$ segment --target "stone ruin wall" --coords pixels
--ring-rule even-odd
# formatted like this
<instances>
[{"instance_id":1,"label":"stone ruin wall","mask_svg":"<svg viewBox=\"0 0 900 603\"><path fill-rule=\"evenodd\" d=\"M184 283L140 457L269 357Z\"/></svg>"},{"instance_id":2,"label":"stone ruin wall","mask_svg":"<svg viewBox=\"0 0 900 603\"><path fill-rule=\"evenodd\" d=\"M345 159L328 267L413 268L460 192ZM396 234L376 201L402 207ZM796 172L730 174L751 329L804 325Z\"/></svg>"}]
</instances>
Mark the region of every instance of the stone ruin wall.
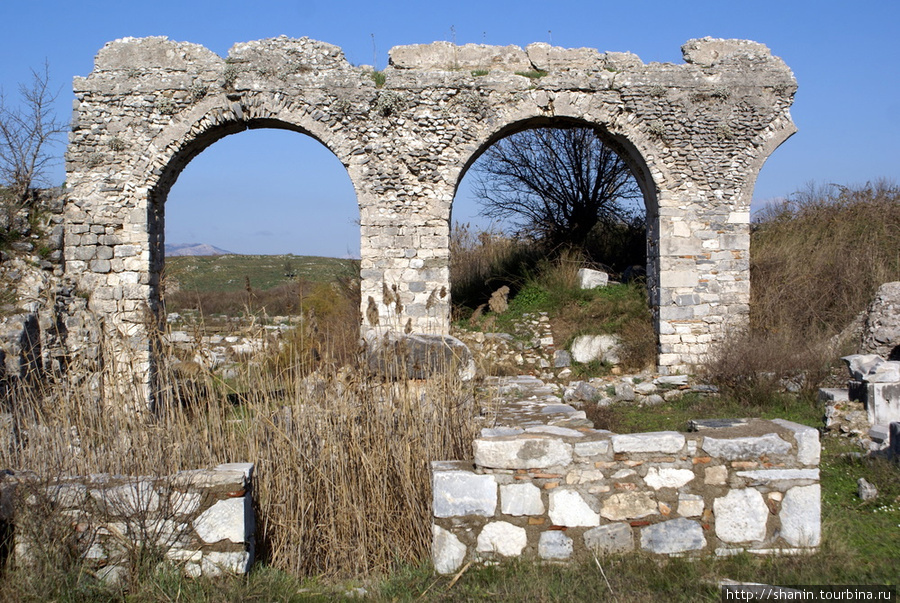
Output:
<instances>
[{"instance_id":1,"label":"stone ruin wall","mask_svg":"<svg viewBox=\"0 0 900 603\"><path fill-rule=\"evenodd\" d=\"M287 128L315 137L342 161L355 188L360 210L363 332L382 329L446 333L450 317L449 240L452 200L461 177L482 150L507 133L534 126L574 123L599 126L630 163L643 190L648 211L648 272L659 340L660 372L689 371L730 326L747 322L749 295L749 208L755 179L764 161L795 129L788 112L797 86L790 70L762 44L737 40L695 39L683 46L684 64L642 63L636 55L533 44L525 48L440 43L392 48L390 64L377 84L371 68L350 66L339 47L311 40L280 38L236 44L225 59L201 46L158 38L127 38L108 43L98 54L92 74L74 80L73 125L66 159L69 194L65 219L65 270L89 297L89 307L104 317L107 333L134 371L136 388L147 393L152 367L149 331L158 319L160 274L164 259L164 201L169 188L192 157L223 136L258 127ZM537 70L538 78L516 74Z\"/></svg>"},{"instance_id":2,"label":"stone ruin wall","mask_svg":"<svg viewBox=\"0 0 900 603\"><path fill-rule=\"evenodd\" d=\"M256 524L252 495L253 463L226 463L213 468L182 471L170 476L156 477L131 477L102 474L61 479L52 483L36 483L29 477L4 477L0 482L0 490L5 500L18 490L26 504L9 517L0 517L0 522L11 521L15 526L15 557L18 564L42 554L48 543L39 541L45 534L36 529L42 513L49 510L71 519L78 554L90 565L94 565L98 577L109 582L123 582L140 547L158 547L166 559L179 565L191 577L246 573L254 561Z\"/></svg>"},{"instance_id":3,"label":"stone ruin wall","mask_svg":"<svg viewBox=\"0 0 900 603\"><path fill-rule=\"evenodd\" d=\"M433 509L433 561L439 574L455 573L468 561L489 562L520 555L556 562L635 550L668 555L711 553L720 556L746 551L756 554L789 554L815 551L821 540L821 507L819 477L820 444L817 429L782 420L766 421L754 419L686 434L671 431L620 435L601 430L544 425L488 430L474 442L475 462L445 461L432 463Z\"/></svg>"}]
</instances>

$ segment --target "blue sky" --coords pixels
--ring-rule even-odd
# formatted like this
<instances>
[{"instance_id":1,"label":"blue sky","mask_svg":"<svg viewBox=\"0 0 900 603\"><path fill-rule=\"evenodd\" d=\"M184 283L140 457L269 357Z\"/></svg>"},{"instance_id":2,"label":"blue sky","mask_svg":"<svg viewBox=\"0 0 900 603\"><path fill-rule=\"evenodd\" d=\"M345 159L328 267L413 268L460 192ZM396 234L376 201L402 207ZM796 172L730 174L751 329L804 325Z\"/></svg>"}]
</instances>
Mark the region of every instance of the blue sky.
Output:
<instances>
[{"instance_id":1,"label":"blue sky","mask_svg":"<svg viewBox=\"0 0 900 603\"><path fill-rule=\"evenodd\" d=\"M28 81L31 69L49 63L52 85L61 89L56 113L66 120L71 112L71 77L89 75L95 54L108 41L127 36L165 35L172 39L202 44L224 57L233 43L282 35L313 38L341 46L350 62L385 67L390 46L438 41L524 46L537 40L565 47L592 47L604 51L632 51L646 61L681 62L680 46L688 39L705 36L752 39L766 44L792 68L800 86L791 112L800 131L779 148L762 169L754 195L754 208L813 183L857 184L884 177L900 183L900 1L693 0L689 2L626 0L489 1L306 1L156 0L147 3L124 0L0 0L0 20L5 26L0 41L0 84L9 101L14 99L18 83ZM205 242L239 253L286 253L340 256L359 253L358 213L353 192L342 166L322 145L299 134L280 131L250 131L218 141L188 165L172 189L167 205L167 240L172 243ZM476 219L477 205L468 197L465 179L454 205L454 220ZM53 185L65 179L61 161L51 174Z\"/></svg>"}]
</instances>

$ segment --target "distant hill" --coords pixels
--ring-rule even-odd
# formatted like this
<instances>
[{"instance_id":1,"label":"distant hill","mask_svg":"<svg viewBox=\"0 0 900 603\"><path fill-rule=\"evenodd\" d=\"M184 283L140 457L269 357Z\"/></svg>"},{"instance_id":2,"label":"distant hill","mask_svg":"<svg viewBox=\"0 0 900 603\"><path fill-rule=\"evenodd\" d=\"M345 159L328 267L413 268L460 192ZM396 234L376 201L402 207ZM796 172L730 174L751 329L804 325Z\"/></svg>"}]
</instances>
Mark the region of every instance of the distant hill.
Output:
<instances>
[{"instance_id":1,"label":"distant hill","mask_svg":"<svg viewBox=\"0 0 900 603\"><path fill-rule=\"evenodd\" d=\"M232 252L221 249L208 244L198 243L190 243L188 244L166 244L165 249L165 253L166 257L186 256L205 256L228 255L234 255Z\"/></svg>"}]
</instances>

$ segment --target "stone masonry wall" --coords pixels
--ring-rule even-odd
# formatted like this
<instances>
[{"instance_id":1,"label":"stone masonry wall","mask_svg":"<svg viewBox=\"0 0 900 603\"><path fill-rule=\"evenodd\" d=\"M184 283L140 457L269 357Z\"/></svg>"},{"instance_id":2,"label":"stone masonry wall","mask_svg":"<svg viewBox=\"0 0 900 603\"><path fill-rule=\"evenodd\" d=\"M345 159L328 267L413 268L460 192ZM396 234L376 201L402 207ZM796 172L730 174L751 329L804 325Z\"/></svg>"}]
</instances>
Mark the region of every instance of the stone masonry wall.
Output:
<instances>
[{"instance_id":1,"label":"stone masonry wall","mask_svg":"<svg viewBox=\"0 0 900 603\"><path fill-rule=\"evenodd\" d=\"M284 128L317 138L345 165L359 202L361 238L361 310L363 328L447 333L450 312L449 239L452 200L464 172L484 149L504 135L529 127L580 124L598 127L633 167L648 209L648 277L657 324L661 371L689 371L730 326L746 323L749 298L749 208L756 176L767 156L796 130L788 112L797 86L791 71L762 44L741 40L693 39L682 48L685 64L645 64L633 54L531 44L527 48L439 43L392 48L390 66L379 74L348 64L340 48L314 40L279 38L236 44L225 59L200 46L157 38L114 40L99 51L91 75L75 78L73 123L67 155L66 270L90 296L90 308L106 316L107 338L137 375L135 383L146 391L152 371L149 329L159 314L159 281L164 259L164 204L169 188L192 157L220 138L250 128Z\"/></svg>"},{"instance_id":2,"label":"stone masonry wall","mask_svg":"<svg viewBox=\"0 0 900 603\"><path fill-rule=\"evenodd\" d=\"M813 551L820 543L819 437L816 429L787 421L747 420L697 423L702 430L690 433L662 432L619 435L584 427L581 413L563 405L550 405L530 410L539 420L524 420L521 427L488 428L474 443L474 462L450 461L433 463L433 560L438 573L453 573L469 560L487 561L523 555L558 562L586 554L605 554L638 550L661 554L711 553L725 555L744 550L756 553Z\"/></svg>"},{"instance_id":3,"label":"stone masonry wall","mask_svg":"<svg viewBox=\"0 0 900 603\"><path fill-rule=\"evenodd\" d=\"M52 508L54 513L70 517L81 555L99 568L98 575L113 580L121 579L128 566L129 552L142 546L159 547L170 561L182 565L188 576L214 576L224 573L245 574L254 560L255 544L255 522L252 497L253 464L247 463L221 464L210 470L192 470L161 478L130 478L121 476L101 475L61 480L51 485L37 487L26 478L15 485L33 512L21 511L14 521L19 522L26 516L31 521L41 521L40 513ZM16 529L15 556L21 562L25 562L41 544L30 539L31 528L20 524Z\"/></svg>"}]
</instances>

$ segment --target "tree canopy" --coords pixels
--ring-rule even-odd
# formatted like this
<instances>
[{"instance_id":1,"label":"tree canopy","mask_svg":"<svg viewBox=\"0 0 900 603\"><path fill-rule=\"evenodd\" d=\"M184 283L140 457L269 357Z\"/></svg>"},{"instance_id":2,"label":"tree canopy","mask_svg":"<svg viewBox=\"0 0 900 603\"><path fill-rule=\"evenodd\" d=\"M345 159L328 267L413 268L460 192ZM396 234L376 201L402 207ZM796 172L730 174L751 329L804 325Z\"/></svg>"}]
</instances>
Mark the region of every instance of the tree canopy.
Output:
<instances>
[{"instance_id":1,"label":"tree canopy","mask_svg":"<svg viewBox=\"0 0 900 603\"><path fill-rule=\"evenodd\" d=\"M611 147L603 142L597 130L585 127L566 128L537 128L510 135L491 146L473 166L476 179L474 189L485 216L514 223L521 234L531 235L553 246L584 246L592 230L598 225L630 224L643 217L642 194L629 166Z\"/></svg>"}]
</instances>

